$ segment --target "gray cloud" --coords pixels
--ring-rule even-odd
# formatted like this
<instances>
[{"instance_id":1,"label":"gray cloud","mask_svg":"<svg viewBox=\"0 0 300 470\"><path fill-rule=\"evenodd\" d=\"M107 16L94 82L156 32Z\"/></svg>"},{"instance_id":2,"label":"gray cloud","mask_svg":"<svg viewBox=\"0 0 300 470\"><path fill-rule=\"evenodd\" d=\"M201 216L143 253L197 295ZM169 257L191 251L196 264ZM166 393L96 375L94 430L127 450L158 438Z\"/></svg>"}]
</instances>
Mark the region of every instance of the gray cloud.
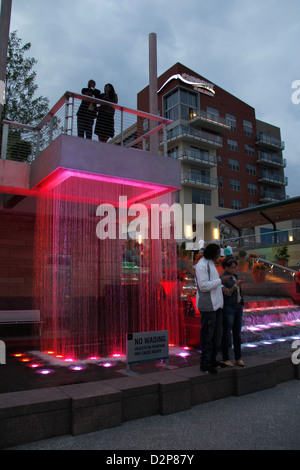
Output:
<instances>
[{"instance_id":1,"label":"gray cloud","mask_svg":"<svg viewBox=\"0 0 300 470\"><path fill-rule=\"evenodd\" d=\"M214 0L207 1L193 0L186 2L179 0L88 0L84 2L77 0L13 0L11 30L16 30L24 42L32 42L31 54L39 61L36 68L40 94L48 97L52 106L66 90L80 91L89 78L95 78L98 88L103 89L105 83L110 82L115 85L119 98L119 102L125 106L136 108L136 94L148 84L148 37L151 32L157 33L158 49L158 75L178 61L202 75L255 108L257 118L281 127L282 137L286 144L284 155L288 162L286 173L289 179L287 194L294 196L299 195L298 184L300 177L299 161L300 153L298 140L300 119L300 106L292 103L292 82L300 78L298 46L300 42L300 4L298 0L288 0L284 3L277 0L255 0L251 2Z\"/></svg>"}]
</instances>

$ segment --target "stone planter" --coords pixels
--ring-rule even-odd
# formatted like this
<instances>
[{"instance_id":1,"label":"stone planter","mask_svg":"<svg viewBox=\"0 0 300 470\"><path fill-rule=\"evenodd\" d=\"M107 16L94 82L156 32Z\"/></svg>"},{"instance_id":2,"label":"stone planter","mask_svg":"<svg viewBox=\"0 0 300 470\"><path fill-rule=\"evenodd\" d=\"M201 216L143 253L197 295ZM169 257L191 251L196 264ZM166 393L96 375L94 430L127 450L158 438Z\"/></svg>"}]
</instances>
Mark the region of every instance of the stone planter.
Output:
<instances>
[{"instance_id":1,"label":"stone planter","mask_svg":"<svg viewBox=\"0 0 300 470\"><path fill-rule=\"evenodd\" d=\"M265 281L266 275L266 271L261 270L263 271L258 271L252 272L252 273L254 280L255 283L263 283Z\"/></svg>"},{"instance_id":2,"label":"stone planter","mask_svg":"<svg viewBox=\"0 0 300 470\"><path fill-rule=\"evenodd\" d=\"M246 262L240 263L239 261L238 266L238 271L241 272L247 272L249 267L249 263L248 261Z\"/></svg>"}]
</instances>

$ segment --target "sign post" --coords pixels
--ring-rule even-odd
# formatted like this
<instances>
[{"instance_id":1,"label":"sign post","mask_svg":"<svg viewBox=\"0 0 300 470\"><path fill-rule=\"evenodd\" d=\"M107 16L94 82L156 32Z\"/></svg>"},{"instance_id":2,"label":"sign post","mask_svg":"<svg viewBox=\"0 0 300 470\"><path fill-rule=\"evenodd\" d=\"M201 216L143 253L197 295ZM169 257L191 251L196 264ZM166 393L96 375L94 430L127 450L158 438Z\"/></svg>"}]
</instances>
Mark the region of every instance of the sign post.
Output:
<instances>
[{"instance_id":1,"label":"sign post","mask_svg":"<svg viewBox=\"0 0 300 470\"><path fill-rule=\"evenodd\" d=\"M134 333L127 333L127 371L128 373L130 364L166 359L167 361L167 369L169 366L169 333L167 329L163 331L146 332Z\"/></svg>"}]
</instances>

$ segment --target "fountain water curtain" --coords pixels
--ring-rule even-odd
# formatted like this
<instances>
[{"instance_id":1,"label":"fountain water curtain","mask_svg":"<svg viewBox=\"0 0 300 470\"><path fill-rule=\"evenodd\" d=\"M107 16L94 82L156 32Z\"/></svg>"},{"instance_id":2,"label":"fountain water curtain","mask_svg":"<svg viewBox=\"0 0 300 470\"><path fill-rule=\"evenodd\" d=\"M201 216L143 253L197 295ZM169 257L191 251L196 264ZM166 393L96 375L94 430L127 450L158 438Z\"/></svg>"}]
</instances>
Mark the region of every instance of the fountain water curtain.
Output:
<instances>
[{"instance_id":1,"label":"fountain water curtain","mask_svg":"<svg viewBox=\"0 0 300 470\"><path fill-rule=\"evenodd\" d=\"M181 314L179 284L177 280L177 262L176 239L155 239L131 240L119 232L120 219L116 221L116 238L99 239L95 230L100 219L96 213L98 205L106 203L114 207L118 218L120 211L118 204L119 196L126 196L128 204L139 201L146 204L144 195L148 196L147 205L151 202L150 198L155 191L127 181L101 180L74 175L70 175L37 197L37 211L35 241L35 298L36 308L40 309L43 323L41 345L43 351L52 350L58 355L77 359L126 352L126 334L131 332L169 330L169 341L174 344L179 344ZM159 203L165 202L171 206L174 201L174 195L170 193L160 197ZM107 222L110 216L108 210Z\"/></svg>"},{"instance_id":2,"label":"fountain water curtain","mask_svg":"<svg viewBox=\"0 0 300 470\"><path fill-rule=\"evenodd\" d=\"M244 342L258 341L259 342L263 340L282 339L282 337L291 337L300 333L300 311L299 306L294 304L290 299L286 298L280 299L281 298L276 299L259 300L258 302L250 301L245 303L242 332L242 337Z\"/></svg>"}]
</instances>

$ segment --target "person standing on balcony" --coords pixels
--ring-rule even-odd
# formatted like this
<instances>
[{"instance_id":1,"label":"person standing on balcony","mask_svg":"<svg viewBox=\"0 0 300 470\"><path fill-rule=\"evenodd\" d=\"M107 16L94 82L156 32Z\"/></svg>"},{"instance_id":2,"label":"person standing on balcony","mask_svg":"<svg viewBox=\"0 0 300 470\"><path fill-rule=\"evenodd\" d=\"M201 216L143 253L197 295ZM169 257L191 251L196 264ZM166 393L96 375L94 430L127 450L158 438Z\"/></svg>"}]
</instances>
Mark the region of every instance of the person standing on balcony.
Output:
<instances>
[{"instance_id":1,"label":"person standing on balcony","mask_svg":"<svg viewBox=\"0 0 300 470\"><path fill-rule=\"evenodd\" d=\"M222 292L226 293L228 289L221 285L230 280L230 275L224 276L221 281L214 263L220 256L220 247L216 244L212 243L205 247L202 257L195 267L195 278L197 286L197 298L196 296L197 307L200 312L201 320L200 343L201 352L200 369L213 374L217 372L216 367L223 365L216 358L222 335L222 310L224 301Z\"/></svg>"},{"instance_id":2,"label":"person standing on balcony","mask_svg":"<svg viewBox=\"0 0 300 470\"><path fill-rule=\"evenodd\" d=\"M98 109L98 114L94 132L98 137L99 141L103 142L107 142L109 138L114 136L114 118L115 110L112 106L108 105L101 105ZM101 95L101 99L114 103L118 103L118 97L112 84L106 84L104 90L104 94Z\"/></svg>"},{"instance_id":3,"label":"person standing on balcony","mask_svg":"<svg viewBox=\"0 0 300 470\"><path fill-rule=\"evenodd\" d=\"M78 110L77 115L77 136L83 138L92 139L93 126L96 115L96 104L86 101L82 101ZM95 88L96 84L95 80L89 80L87 88L82 88L81 94L100 99L101 95L101 91Z\"/></svg>"}]
</instances>

